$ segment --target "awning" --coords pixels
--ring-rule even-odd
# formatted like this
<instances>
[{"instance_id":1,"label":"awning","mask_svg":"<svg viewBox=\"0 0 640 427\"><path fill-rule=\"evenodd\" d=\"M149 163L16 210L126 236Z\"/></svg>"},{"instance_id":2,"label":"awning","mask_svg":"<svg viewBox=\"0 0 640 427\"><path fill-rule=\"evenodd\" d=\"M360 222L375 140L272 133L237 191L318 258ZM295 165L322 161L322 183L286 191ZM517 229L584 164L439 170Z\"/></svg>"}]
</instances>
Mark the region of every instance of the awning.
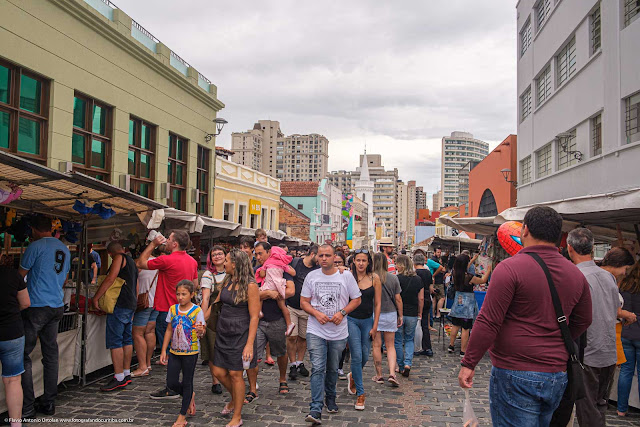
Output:
<instances>
[{"instance_id":1,"label":"awning","mask_svg":"<svg viewBox=\"0 0 640 427\"><path fill-rule=\"evenodd\" d=\"M481 240L455 236L432 236L432 237L417 243L412 248L412 252L415 252L419 250L425 252L429 251L429 246L437 246L446 249L450 249L461 250L465 249L474 250L478 248L482 241Z\"/></svg>"},{"instance_id":2,"label":"awning","mask_svg":"<svg viewBox=\"0 0 640 427\"><path fill-rule=\"evenodd\" d=\"M564 220L563 229L567 231L579 226L588 227L599 240L611 241L616 240L618 236L617 231L619 227L624 239L638 240L633 226L640 224L640 187L632 189L597 195L590 195L568 199L541 203L507 209L495 217L495 223L499 224L512 220L522 221L530 208L537 206L548 206L560 213Z\"/></svg>"},{"instance_id":3,"label":"awning","mask_svg":"<svg viewBox=\"0 0 640 427\"><path fill-rule=\"evenodd\" d=\"M172 208L154 210L150 216L146 216L140 215L140 220L146 225L147 229L158 229L164 223L165 229L170 230L183 230L192 233L202 233L204 238L214 238L231 236L236 238L239 234L241 228L239 224L179 210Z\"/></svg>"},{"instance_id":4,"label":"awning","mask_svg":"<svg viewBox=\"0 0 640 427\"><path fill-rule=\"evenodd\" d=\"M162 204L77 172L63 173L0 150L0 180L15 183L24 191L19 199L10 203L9 206L34 212L70 219L84 217L72 208L76 199L86 200L92 203L100 203L113 209L117 215L133 215L152 209L165 208Z\"/></svg>"},{"instance_id":5,"label":"awning","mask_svg":"<svg viewBox=\"0 0 640 427\"><path fill-rule=\"evenodd\" d=\"M474 217L454 218L445 216L438 219L443 224L460 231L464 231L486 235L490 235L494 234L499 225L494 224L494 216L488 217Z\"/></svg>"}]
</instances>

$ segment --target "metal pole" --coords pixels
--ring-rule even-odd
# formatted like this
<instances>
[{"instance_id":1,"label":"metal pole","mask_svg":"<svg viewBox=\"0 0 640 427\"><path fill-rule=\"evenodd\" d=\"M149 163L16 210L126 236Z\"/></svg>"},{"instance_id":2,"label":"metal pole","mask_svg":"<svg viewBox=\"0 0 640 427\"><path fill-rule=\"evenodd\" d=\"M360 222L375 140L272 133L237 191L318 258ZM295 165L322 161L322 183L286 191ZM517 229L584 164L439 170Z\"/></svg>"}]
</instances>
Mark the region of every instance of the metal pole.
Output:
<instances>
[{"instance_id":1,"label":"metal pole","mask_svg":"<svg viewBox=\"0 0 640 427\"><path fill-rule=\"evenodd\" d=\"M81 353L81 358L80 375L81 373L83 387L86 386L86 355L87 333L87 322L89 307L88 300L89 302L89 272L87 266L84 265L83 273L84 271L85 295L85 308L83 317L82 328ZM85 261L88 255L87 250L87 223L86 216L83 220L83 228L80 241L80 253L82 257L78 260Z\"/></svg>"}]
</instances>

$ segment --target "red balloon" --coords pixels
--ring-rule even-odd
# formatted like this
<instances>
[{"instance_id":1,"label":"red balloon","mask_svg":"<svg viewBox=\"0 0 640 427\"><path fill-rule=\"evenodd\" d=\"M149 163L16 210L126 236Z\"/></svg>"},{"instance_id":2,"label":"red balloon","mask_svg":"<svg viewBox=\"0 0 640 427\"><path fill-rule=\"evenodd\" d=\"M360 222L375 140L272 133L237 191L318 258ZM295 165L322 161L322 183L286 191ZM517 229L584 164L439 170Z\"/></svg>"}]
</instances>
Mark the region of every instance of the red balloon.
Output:
<instances>
[{"instance_id":1,"label":"red balloon","mask_svg":"<svg viewBox=\"0 0 640 427\"><path fill-rule=\"evenodd\" d=\"M501 245L509 255L513 256L523 248L521 238L522 223L514 221L509 221L502 224L499 228L497 233L498 239Z\"/></svg>"}]
</instances>

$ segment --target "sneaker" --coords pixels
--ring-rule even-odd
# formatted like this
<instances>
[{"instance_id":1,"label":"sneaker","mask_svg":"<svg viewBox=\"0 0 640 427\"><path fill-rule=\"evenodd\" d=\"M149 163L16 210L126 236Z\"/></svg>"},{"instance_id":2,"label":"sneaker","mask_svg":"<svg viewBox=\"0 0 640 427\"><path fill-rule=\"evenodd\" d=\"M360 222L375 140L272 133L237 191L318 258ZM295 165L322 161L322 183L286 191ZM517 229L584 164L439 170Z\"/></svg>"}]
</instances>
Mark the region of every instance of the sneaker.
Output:
<instances>
[{"instance_id":1,"label":"sneaker","mask_svg":"<svg viewBox=\"0 0 640 427\"><path fill-rule=\"evenodd\" d=\"M429 357L433 357L434 355L433 351L431 350L433 349L428 349L430 350L426 350L426 356Z\"/></svg>"},{"instance_id":2,"label":"sneaker","mask_svg":"<svg viewBox=\"0 0 640 427\"><path fill-rule=\"evenodd\" d=\"M321 413L316 411L312 411L306 416L305 421L308 422L318 425L322 424L321 417Z\"/></svg>"},{"instance_id":3,"label":"sneaker","mask_svg":"<svg viewBox=\"0 0 640 427\"><path fill-rule=\"evenodd\" d=\"M111 378L111 380L104 386L100 387L100 391L105 392L111 392L116 390L125 388L130 382L130 379L128 383L125 377L122 381L118 381L115 377L115 376Z\"/></svg>"},{"instance_id":4,"label":"sneaker","mask_svg":"<svg viewBox=\"0 0 640 427\"><path fill-rule=\"evenodd\" d=\"M156 391L157 392L150 393L150 398L153 399L159 400L160 399L176 399L180 398L180 394L170 389L166 388L164 388L164 389Z\"/></svg>"},{"instance_id":5,"label":"sneaker","mask_svg":"<svg viewBox=\"0 0 640 427\"><path fill-rule=\"evenodd\" d=\"M325 398L325 403L327 410L328 413L337 413L339 410L338 406L335 401L335 398L332 399L328 398L326 400Z\"/></svg>"},{"instance_id":6,"label":"sneaker","mask_svg":"<svg viewBox=\"0 0 640 427\"><path fill-rule=\"evenodd\" d=\"M338 369L338 378L341 380L346 380L347 378L347 376L345 374L343 369Z\"/></svg>"},{"instance_id":7,"label":"sneaker","mask_svg":"<svg viewBox=\"0 0 640 427\"><path fill-rule=\"evenodd\" d=\"M293 381L297 380L298 372L297 367L294 365L293 364L290 368L289 375L289 379Z\"/></svg>"},{"instance_id":8,"label":"sneaker","mask_svg":"<svg viewBox=\"0 0 640 427\"><path fill-rule=\"evenodd\" d=\"M454 353L455 351L455 347L450 345L449 347L448 345L448 352L450 353Z\"/></svg>"},{"instance_id":9,"label":"sneaker","mask_svg":"<svg viewBox=\"0 0 640 427\"><path fill-rule=\"evenodd\" d=\"M351 371L347 376L348 381L347 390L350 395L355 395L356 393L356 386L352 376L352 375Z\"/></svg>"},{"instance_id":10,"label":"sneaker","mask_svg":"<svg viewBox=\"0 0 640 427\"><path fill-rule=\"evenodd\" d=\"M55 404L53 403L45 404L38 402L34 403L35 412L48 416L55 415ZM30 417L23 417L26 418L32 418ZM35 414L34 412L34 416L35 418Z\"/></svg>"},{"instance_id":11,"label":"sneaker","mask_svg":"<svg viewBox=\"0 0 640 427\"><path fill-rule=\"evenodd\" d=\"M221 384L213 384L211 388L211 393L219 395L223 393L223 392Z\"/></svg>"},{"instance_id":12,"label":"sneaker","mask_svg":"<svg viewBox=\"0 0 640 427\"><path fill-rule=\"evenodd\" d=\"M126 375L124 379L124 380L127 384L127 385L131 383L131 377L132 379L131 375Z\"/></svg>"},{"instance_id":13,"label":"sneaker","mask_svg":"<svg viewBox=\"0 0 640 427\"><path fill-rule=\"evenodd\" d=\"M365 395L363 394L359 396L358 395L357 400L355 406L355 410L357 410L361 411L365 409Z\"/></svg>"},{"instance_id":14,"label":"sneaker","mask_svg":"<svg viewBox=\"0 0 640 427\"><path fill-rule=\"evenodd\" d=\"M465 352L461 351L460 352L460 356L463 357L465 356Z\"/></svg>"},{"instance_id":15,"label":"sneaker","mask_svg":"<svg viewBox=\"0 0 640 427\"><path fill-rule=\"evenodd\" d=\"M299 374L304 377L308 377L310 373L309 372L305 367L303 363L302 363L298 365L297 368Z\"/></svg>"}]
</instances>

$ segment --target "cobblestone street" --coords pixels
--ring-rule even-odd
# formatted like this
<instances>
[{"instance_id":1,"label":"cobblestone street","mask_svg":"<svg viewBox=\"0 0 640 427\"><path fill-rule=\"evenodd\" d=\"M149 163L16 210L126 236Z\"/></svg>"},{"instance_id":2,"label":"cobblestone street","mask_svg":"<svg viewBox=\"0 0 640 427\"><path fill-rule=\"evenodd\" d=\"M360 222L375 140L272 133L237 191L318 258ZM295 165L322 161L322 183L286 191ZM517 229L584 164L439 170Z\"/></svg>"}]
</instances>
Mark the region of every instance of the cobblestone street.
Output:
<instances>
[{"instance_id":1,"label":"cobblestone street","mask_svg":"<svg viewBox=\"0 0 640 427\"><path fill-rule=\"evenodd\" d=\"M392 388L387 385L379 385L372 382L373 364L371 358L365 370L366 411L356 411L353 407L355 399L346 392L346 381L339 381L337 402L340 407L339 413L331 415L323 411L323 425L336 426L362 426L379 425L402 426L461 426L464 395L457 383L460 355L447 353L437 341L437 335L432 335L435 356L431 358L423 357L414 357L414 365L409 379L399 376L400 388ZM56 418L132 418L135 425L170 425L175 421L180 405L179 400L159 401L149 399L148 393L163 387L165 379L165 367L155 366L151 376L137 379L125 390L109 394L98 392L101 382L84 388L76 387L68 388L59 394ZM310 393L308 378L289 383L291 391L289 396L278 395L277 367L270 367L262 364L259 379L259 399L243 407L244 426L278 426L309 425L303 420L309 409ZM197 415L189 419L189 425L224 425L229 421L219 413L230 395L213 395L210 391L210 376L207 368L199 364L195 375ZM490 425L488 390L490 362L487 356L476 370L474 387L471 392L473 408L482 425ZM626 426L640 425L640 414L636 413L626 419L618 418L615 414L614 407L610 407L607 425ZM47 422L39 425L55 425Z\"/></svg>"}]
</instances>

